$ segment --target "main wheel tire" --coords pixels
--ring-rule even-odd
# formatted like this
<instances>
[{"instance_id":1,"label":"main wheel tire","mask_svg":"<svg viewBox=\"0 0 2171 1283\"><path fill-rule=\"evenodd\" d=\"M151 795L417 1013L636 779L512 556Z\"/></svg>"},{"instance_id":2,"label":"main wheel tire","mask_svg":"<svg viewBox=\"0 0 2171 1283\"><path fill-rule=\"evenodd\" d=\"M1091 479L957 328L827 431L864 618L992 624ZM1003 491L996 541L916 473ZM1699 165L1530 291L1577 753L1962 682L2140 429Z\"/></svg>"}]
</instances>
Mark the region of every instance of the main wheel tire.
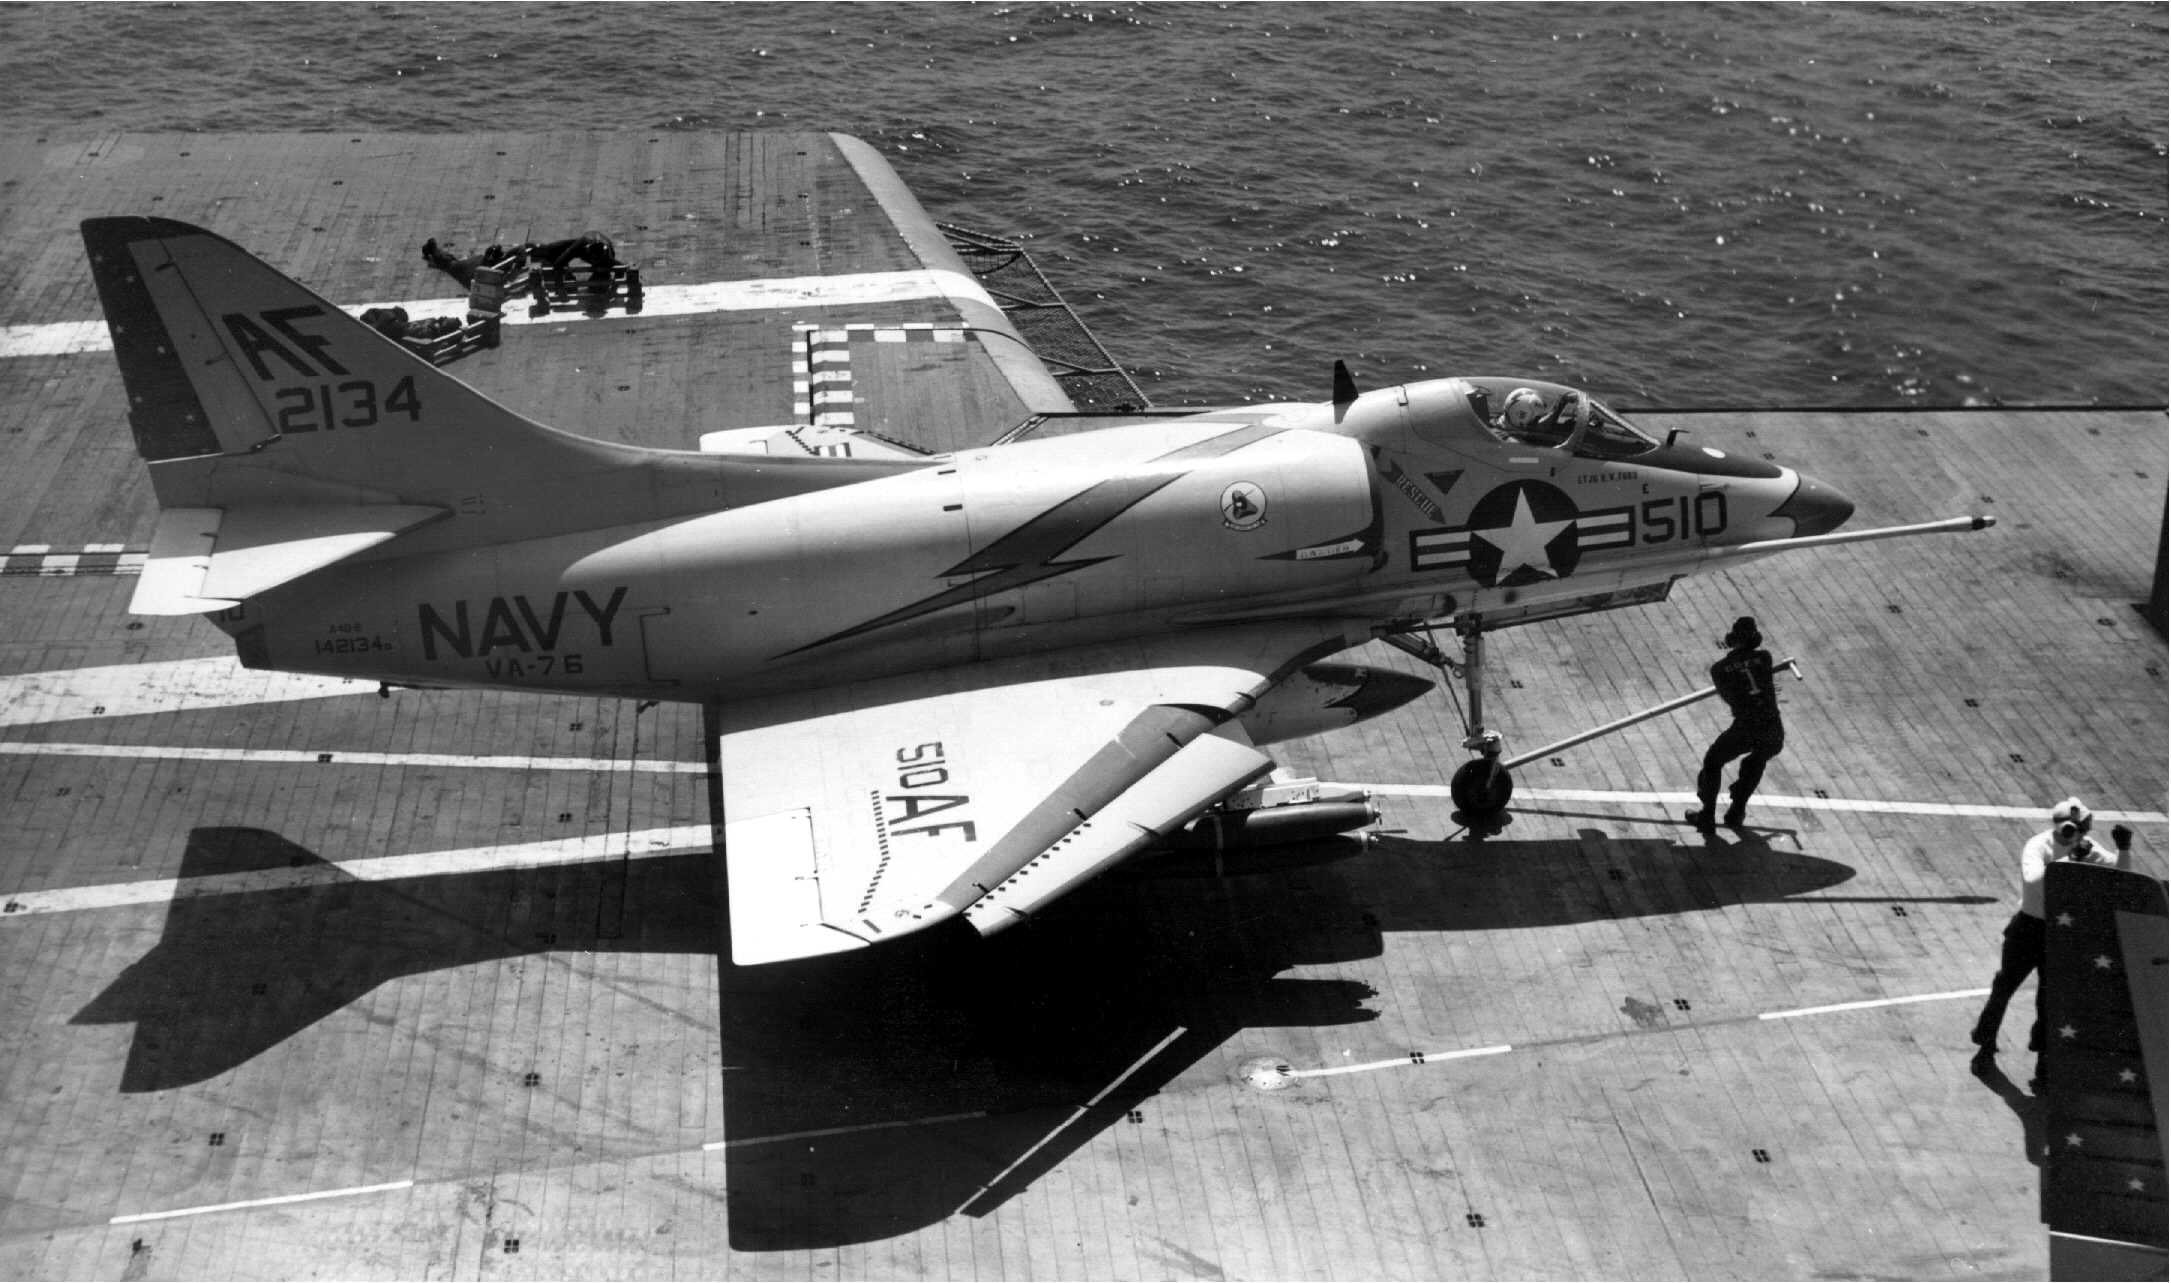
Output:
<instances>
[{"instance_id":1,"label":"main wheel tire","mask_svg":"<svg viewBox=\"0 0 2171 1283\"><path fill-rule=\"evenodd\" d=\"M1451 796L1462 812L1471 816L1490 816L1505 809L1513 795L1513 779L1510 771L1493 759L1480 758L1465 763L1451 778Z\"/></svg>"}]
</instances>

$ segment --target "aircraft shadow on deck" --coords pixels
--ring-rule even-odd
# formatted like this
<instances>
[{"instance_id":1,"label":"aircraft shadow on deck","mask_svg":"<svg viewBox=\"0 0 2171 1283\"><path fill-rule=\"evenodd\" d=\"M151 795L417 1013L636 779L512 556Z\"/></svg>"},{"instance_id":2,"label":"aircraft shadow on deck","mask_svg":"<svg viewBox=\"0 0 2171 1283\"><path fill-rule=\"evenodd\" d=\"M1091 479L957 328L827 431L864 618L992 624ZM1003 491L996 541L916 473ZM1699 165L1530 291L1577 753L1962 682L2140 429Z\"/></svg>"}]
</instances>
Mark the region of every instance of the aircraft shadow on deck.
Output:
<instances>
[{"instance_id":1,"label":"aircraft shadow on deck","mask_svg":"<svg viewBox=\"0 0 2171 1283\"><path fill-rule=\"evenodd\" d=\"M1614 838L1597 829L1582 829L1575 840L1521 841L1507 840L1421 841L1401 836L1382 837L1375 858L1344 867L1370 885L1357 894L1378 899L1382 928L1395 931L1435 931L1533 929L1616 919L1701 912L1739 904L1779 902L1825 890L1853 878L1851 866L1798 852L1778 850L1756 834L1728 834L1708 840L1692 835L1686 840Z\"/></svg>"},{"instance_id":2,"label":"aircraft shadow on deck","mask_svg":"<svg viewBox=\"0 0 2171 1283\"><path fill-rule=\"evenodd\" d=\"M1229 881L1119 878L1084 888L1043 919L984 940L962 925L848 955L748 968L724 967L721 1006L731 1244L740 1251L774 1251L862 1242L900 1235L956 1215L990 1213L1110 1127L1162 1125L1150 1098L1245 1027L1330 1026L1373 1021L1370 987L1355 981L1281 976L1293 967L1377 956L1382 942L1331 870L1304 870Z\"/></svg>"},{"instance_id":3,"label":"aircraft shadow on deck","mask_svg":"<svg viewBox=\"0 0 2171 1283\"><path fill-rule=\"evenodd\" d=\"M738 1251L775 1251L878 1240L999 1207L1109 1128L1156 1125L1154 1095L1245 1028L1366 1023L1372 990L1358 981L1286 976L1288 970L1376 957L1384 932L1517 929L1780 900L1845 882L1847 866L1746 841L1720 844L1613 840L1588 831L1578 841L1419 842L1392 836L1358 858L1228 880L1118 877L1089 886L1034 923L983 941L961 924L862 952L760 967L718 967L729 1240ZM702 852L620 862L326 885L174 900L160 941L75 1016L75 1023L137 1023L120 1089L137 1093L187 1087L236 1068L392 979L557 948L729 954L723 860ZM207 827L192 833L182 878L320 863L319 857L269 831Z\"/></svg>"},{"instance_id":4,"label":"aircraft shadow on deck","mask_svg":"<svg viewBox=\"0 0 2171 1283\"><path fill-rule=\"evenodd\" d=\"M1245 1028L1371 1021L1366 985L1280 975L1288 969L1378 956L1385 931L1514 930L1780 900L1844 883L1854 870L1831 860L1774 851L1758 838L1710 844L1611 839L1587 830L1578 841L1425 843L1389 837L1363 856L1320 867L1223 880L1120 878L1089 886L1028 926L981 941L963 926L853 954L757 968L726 968L722 995L731 1245L742 1251L772 1251L870 1241L998 1207L1107 1128L1156 1125L1154 1094Z\"/></svg>"},{"instance_id":5,"label":"aircraft shadow on deck","mask_svg":"<svg viewBox=\"0 0 2171 1283\"><path fill-rule=\"evenodd\" d=\"M315 885L177 898L169 903L162 938L71 1019L74 1024L136 1023L120 1086L124 1094L170 1090L198 1084L237 1068L392 980L447 968L564 948L706 953L715 940L706 852L621 861L368 881L346 877ZM191 831L179 870L179 879L335 866L274 832L254 828L200 827Z\"/></svg>"},{"instance_id":6,"label":"aircraft shadow on deck","mask_svg":"<svg viewBox=\"0 0 2171 1283\"><path fill-rule=\"evenodd\" d=\"M1381 942L1332 875L1301 869L1237 882L1119 878L1079 893L1073 913L983 942L964 926L852 955L752 968L721 963L719 1012L732 1243L743 1250L867 1241L998 1206L1247 1025L1329 1025L1373 1020L1367 985L1279 976L1291 967L1378 954ZM123 1094L179 1090L228 1074L397 978L554 950L729 954L721 858L707 851L634 860L370 881L342 877L312 885L173 899L159 940L71 1018L74 1024L135 1024L120 1081ZM261 829L209 827L192 830L178 874L181 880L332 865L281 835Z\"/></svg>"}]
</instances>

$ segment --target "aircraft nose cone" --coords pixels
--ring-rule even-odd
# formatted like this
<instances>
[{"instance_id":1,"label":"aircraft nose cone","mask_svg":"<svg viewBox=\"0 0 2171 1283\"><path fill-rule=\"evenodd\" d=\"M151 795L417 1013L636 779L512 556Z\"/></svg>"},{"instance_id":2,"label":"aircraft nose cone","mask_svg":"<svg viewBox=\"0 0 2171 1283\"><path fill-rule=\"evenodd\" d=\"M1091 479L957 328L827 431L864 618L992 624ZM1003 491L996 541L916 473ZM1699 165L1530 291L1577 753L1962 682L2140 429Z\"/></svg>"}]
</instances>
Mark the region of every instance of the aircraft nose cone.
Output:
<instances>
[{"instance_id":1,"label":"aircraft nose cone","mask_svg":"<svg viewBox=\"0 0 2171 1283\"><path fill-rule=\"evenodd\" d=\"M1314 666L1341 669L1336 675L1356 687L1333 701L1333 706L1350 710L1359 721L1375 716L1406 704L1431 690L1434 684L1426 679L1377 667L1367 667L1349 670L1341 666Z\"/></svg>"},{"instance_id":2,"label":"aircraft nose cone","mask_svg":"<svg viewBox=\"0 0 2171 1283\"><path fill-rule=\"evenodd\" d=\"M1853 501L1834 487L1801 474L1795 491L1774 515L1792 518L1794 525L1793 537L1806 537L1824 534L1836 529L1850 518L1856 508Z\"/></svg>"}]
</instances>

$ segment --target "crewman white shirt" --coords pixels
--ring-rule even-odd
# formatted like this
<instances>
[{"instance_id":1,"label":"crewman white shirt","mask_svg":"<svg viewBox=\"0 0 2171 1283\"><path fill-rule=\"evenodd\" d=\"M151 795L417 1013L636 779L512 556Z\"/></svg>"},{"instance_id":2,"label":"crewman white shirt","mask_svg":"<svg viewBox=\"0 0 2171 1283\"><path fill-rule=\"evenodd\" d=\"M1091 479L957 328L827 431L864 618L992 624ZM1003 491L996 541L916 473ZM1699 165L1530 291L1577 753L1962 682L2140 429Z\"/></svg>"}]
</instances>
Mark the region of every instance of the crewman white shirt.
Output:
<instances>
[{"instance_id":1,"label":"crewman white shirt","mask_svg":"<svg viewBox=\"0 0 2171 1283\"><path fill-rule=\"evenodd\" d=\"M2070 849L2060 850L2050 829L2036 835L2025 844L2022 851L2022 885L2020 911L2039 919L2043 917L2043 880L2047 864L2062 858L2070 858ZM2092 850L2079 861L2124 868L2124 853L2104 844L2091 842Z\"/></svg>"}]
</instances>

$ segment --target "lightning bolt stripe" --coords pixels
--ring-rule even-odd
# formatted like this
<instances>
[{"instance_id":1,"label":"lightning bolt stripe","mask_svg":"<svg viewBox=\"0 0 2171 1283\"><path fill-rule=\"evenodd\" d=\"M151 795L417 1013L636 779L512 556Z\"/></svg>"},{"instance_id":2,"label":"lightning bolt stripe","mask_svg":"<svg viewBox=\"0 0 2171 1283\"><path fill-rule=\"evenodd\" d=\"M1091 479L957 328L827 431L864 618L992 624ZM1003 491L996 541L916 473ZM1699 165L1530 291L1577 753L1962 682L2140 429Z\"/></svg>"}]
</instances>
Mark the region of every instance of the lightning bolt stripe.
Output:
<instances>
[{"instance_id":1,"label":"lightning bolt stripe","mask_svg":"<svg viewBox=\"0 0 2171 1283\"><path fill-rule=\"evenodd\" d=\"M1168 452L1147 461L1148 471L1103 479L1038 514L939 575L943 578L972 575L972 582L958 585L784 653L796 654L918 618L1008 590L1018 588L1108 560L1105 556L1058 561L1061 555L1146 498L1189 474L1188 468L1166 466L1221 457L1285 430L1253 423Z\"/></svg>"}]
</instances>

